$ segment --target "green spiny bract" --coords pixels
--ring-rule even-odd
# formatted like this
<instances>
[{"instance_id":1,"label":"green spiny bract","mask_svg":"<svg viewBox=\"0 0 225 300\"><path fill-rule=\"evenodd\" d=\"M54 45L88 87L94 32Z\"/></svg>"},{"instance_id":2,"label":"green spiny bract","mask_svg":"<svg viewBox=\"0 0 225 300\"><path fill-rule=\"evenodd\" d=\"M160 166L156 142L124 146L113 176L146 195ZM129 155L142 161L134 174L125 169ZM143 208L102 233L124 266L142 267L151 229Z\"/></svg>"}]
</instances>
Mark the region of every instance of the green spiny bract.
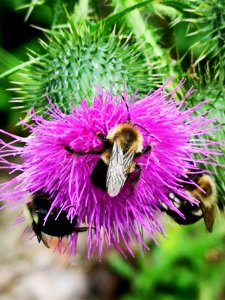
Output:
<instances>
[{"instance_id":1,"label":"green spiny bract","mask_svg":"<svg viewBox=\"0 0 225 300\"><path fill-rule=\"evenodd\" d=\"M204 65L206 61L211 65L211 70L216 78L224 82L225 78L225 42L224 44L225 36L225 0L208 0L204 1L200 0L189 0L188 2L190 6L189 11L191 14L186 20L188 23L188 35L192 36L195 35L199 40L191 47L195 52L197 49L200 54L195 63L195 65L204 59Z\"/></svg>"},{"instance_id":2,"label":"green spiny bract","mask_svg":"<svg viewBox=\"0 0 225 300\"><path fill-rule=\"evenodd\" d=\"M207 137L211 140L218 141L225 141L224 121L225 117L224 100L225 86L224 88L225 76L225 42L225 0L209 0L205 1L197 0L198 1L189 0L188 2L192 9L189 9L190 17L185 20L189 23L188 35L194 35L198 37L198 41L192 45L191 49L196 53L201 53L192 64L190 70L194 71L194 74L187 74L190 78L190 85L194 85L196 91L191 98L192 105L199 103L203 99L209 99L209 101L206 105L208 108L208 113L210 117L215 117L218 121L220 128L217 132L213 132ZM225 208L224 193L225 193L224 172L215 166L204 165L202 167L215 173L215 179L218 191L218 203L221 208ZM220 150L224 153L217 160L219 164L224 165L225 163L225 153L224 142L221 142Z\"/></svg>"},{"instance_id":3,"label":"green spiny bract","mask_svg":"<svg viewBox=\"0 0 225 300\"><path fill-rule=\"evenodd\" d=\"M71 99L77 106L83 98L87 99L89 103L96 92L96 87L100 86L106 89L111 88L114 93L122 94L126 83L128 93L133 94L137 89L140 96L147 93L151 87L149 70L140 51L137 43L129 44L131 37L124 36L120 33L110 32L99 25L98 27L85 24L79 33L74 25L70 20L66 27L52 30L48 34L48 43L42 41L40 42L46 53L37 60L38 54L32 53L30 59L35 61L32 65L27 68L23 74L27 82L17 88L18 93L20 93L21 97L14 99L26 110L34 106L37 111L41 112L47 104L46 95L50 98L52 102L58 104L66 113L71 105Z\"/></svg>"},{"instance_id":4,"label":"green spiny bract","mask_svg":"<svg viewBox=\"0 0 225 300\"><path fill-rule=\"evenodd\" d=\"M221 151L224 155L219 156L216 158L217 162L221 165L225 165L225 148L224 144L225 138L225 125L224 121L225 117L224 101L225 87L222 86L220 82L215 83L215 82L208 72L204 77L201 77L201 74L199 73L200 78L195 81L196 92L191 95L190 99L191 105L195 105L203 100L202 99L206 99L210 100L204 105L208 113L208 117L216 117L216 119L220 128L218 131L213 131L207 135L209 140L217 142L221 140L221 144L217 146ZM220 209L225 209L225 205L224 196L225 192L224 171L222 168L218 168L215 163L215 165L203 164L202 168L210 171L215 174L215 180L217 187L218 197L218 205ZM198 113L202 113L200 109Z\"/></svg>"}]
</instances>

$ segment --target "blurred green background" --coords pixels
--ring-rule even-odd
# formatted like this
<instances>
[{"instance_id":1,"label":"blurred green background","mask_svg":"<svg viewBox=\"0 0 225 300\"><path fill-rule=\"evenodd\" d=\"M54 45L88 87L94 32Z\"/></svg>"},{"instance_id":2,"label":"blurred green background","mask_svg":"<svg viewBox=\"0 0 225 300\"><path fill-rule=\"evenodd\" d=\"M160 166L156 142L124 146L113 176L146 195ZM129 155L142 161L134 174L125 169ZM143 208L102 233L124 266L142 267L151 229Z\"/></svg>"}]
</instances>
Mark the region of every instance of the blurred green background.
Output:
<instances>
[{"instance_id":1,"label":"blurred green background","mask_svg":"<svg viewBox=\"0 0 225 300\"><path fill-rule=\"evenodd\" d=\"M178 300L182 299L219 300L225 299L225 227L224 214L220 212L216 221L214 232L210 234L206 232L202 221L187 227L180 227L175 224L169 225L166 238L160 236L157 246L147 241L151 250L142 256L137 248L135 258L124 258L112 251L106 255L100 263L97 260L86 262L84 253L79 253L78 257L69 267L65 264L62 270L57 268L52 279L52 289L57 280L63 277L65 286L74 284L75 274L79 268L79 275L86 284L84 290L80 295L74 294L74 290L63 296L51 294L51 287L45 289L42 294L31 294L32 286L37 286L41 289L43 283L36 275L37 267L40 272L39 276L47 279L47 270L53 269L62 259L57 256L53 261L47 252L43 252L42 246L33 239L33 244L22 239L14 250L14 254L0 261L3 267L9 259L11 273L15 275L17 268L13 269L12 261L18 265L22 255L24 264L20 271L24 279L23 284L29 286L29 294L25 289L18 292L12 284L19 286L20 282L11 275L4 282L0 281L0 295L4 295L5 299L20 299L21 294L27 299L42 299L46 298L59 300L80 299L124 299L135 300L141 299ZM207 40L208 34L207 27L196 35L187 37L188 28L193 20L189 23L184 22L178 12L184 9L184 5L192 5L194 1L163 1L163 4L175 10L165 13L165 8L157 7L155 12L150 9L142 10L143 19L146 23L147 32L155 32L155 40L160 53L155 53L154 60L165 64L157 69L157 82L172 75L176 78L187 77L189 86L193 84L192 79L197 77L201 90L201 82L204 93L198 95L198 99L203 100L205 96L213 98L213 91L208 96L204 87L209 87L206 66L213 67L216 90L216 97L220 97L224 87L224 81L222 71L215 65L216 55L225 56L223 47L218 46L222 52L213 52L211 45L205 50L203 55L204 43L190 51L190 47L200 40ZM45 39L42 31L36 27L49 29L55 23L57 6L63 1L52 1L0 0L0 74L27 61L27 48L39 53L43 52L38 39ZM2 128L8 131L22 134L20 126L15 126L21 116L21 109L12 109L10 99L15 98L17 92L13 90L13 82L21 82L20 72L16 72L0 80L0 123ZM135 1L90 1L90 16L96 15L100 19L108 15L115 7L116 3L123 8L136 3ZM7 231L9 235L14 230L10 224L1 220L1 232ZM29 269L30 274L35 274L32 284L25 275L28 269L27 264L33 256L31 265L33 269ZM76 1L64 1L65 6L68 12L72 11ZM221 17L224 21L224 1L219 1L216 7L221 10ZM8 241L2 234L1 244L11 245ZM142 39L146 39L150 35L138 32ZM62 23L66 19L65 15L61 15L58 19ZM0 274L1 278L6 278L5 272L6 266ZM24 21L30 7L31 13L27 21ZM128 15L127 22L131 24L134 19ZM134 32L137 25L131 25L130 30ZM190 18L190 9L186 16ZM6 250L6 246L2 246L2 251ZM107 291L106 285L112 286ZM2 258L7 254L1 253ZM206 8L210 2L206 1ZM154 30L148 31L151 26ZM212 6L216 3L211 1ZM171 21L175 22L172 27ZM66 273L70 274L68 279ZM200 63L195 63L199 59Z\"/></svg>"},{"instance_id":2,"label":"blurred green background","mask_svg":"<svg viewBox=\"0 0 225 300\"><path fill-rule=\"evenodd\" d=\"M28 59L27 53L27 49L40 49L38 38L42 37L43 35L42 31L32 27L32 23L41 27L49 28L51 24L51 9L47 6L41 6L33 12L28 22L25 22L25 15L29 8L19 9L29 2L21 0L1 0L0 3L0 74L20 64ZM8 89L12 88L11 80L12 82L18 81L20 77L16 72L10 76L0 80L0 120L1 128L5 128L10 131L20 130L19 128L15 128L15 125L21 116L17 111L10 109L13 105L9 101L16 96L15 92Z\"/></svg>"}]
</instances>

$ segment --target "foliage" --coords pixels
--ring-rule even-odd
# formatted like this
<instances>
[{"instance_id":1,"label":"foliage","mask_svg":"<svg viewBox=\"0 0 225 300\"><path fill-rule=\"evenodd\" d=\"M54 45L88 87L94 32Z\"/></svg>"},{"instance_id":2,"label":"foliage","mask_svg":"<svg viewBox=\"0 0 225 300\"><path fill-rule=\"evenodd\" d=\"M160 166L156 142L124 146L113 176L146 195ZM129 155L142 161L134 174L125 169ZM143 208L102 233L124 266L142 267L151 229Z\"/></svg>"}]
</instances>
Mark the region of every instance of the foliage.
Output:
<instances>
[{"instance_id":1,"label":"foliage","mask_svg":"<svg viewBox=\"0 0 225 300\"><path fill-rule=\"evenodd\" d=\"M112 269L130 282L130 294L122 296L122 300L155 299L159 300L170 299L176 300L181 299L202 299L206 300L219 299L224 291L225 260L224 251L225 222L220 219L217 223L213 236L205 232L203 226L197 229L193 225L188 228L173 226L168 233L168 239L160 239L158 248L156 245L150 253L142 255L138 254L134 265L134 262L120 258L115 259L115 255L108 256L108 262Z\"/></svg>"}]
</instances>

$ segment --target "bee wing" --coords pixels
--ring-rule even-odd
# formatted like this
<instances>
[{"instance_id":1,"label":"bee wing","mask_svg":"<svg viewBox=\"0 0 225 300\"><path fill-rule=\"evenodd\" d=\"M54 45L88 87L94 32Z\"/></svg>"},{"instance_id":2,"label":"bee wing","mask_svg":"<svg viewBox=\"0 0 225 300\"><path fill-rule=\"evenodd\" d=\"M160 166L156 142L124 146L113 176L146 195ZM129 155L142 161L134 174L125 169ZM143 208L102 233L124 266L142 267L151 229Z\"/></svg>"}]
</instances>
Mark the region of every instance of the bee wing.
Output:
<instances>
[{"instance_id":1,"label":"bee wing","mask_svg":"<svg viewBox=\"0 0 225 300\"><path fill-rule=\"evenodd\" d=\"M37 237L39 244L42 241L44 245L48 248L50 248L48 243L45 237L43 237L42 233L38 226L38 215L36 214L32 214L29 208L29 204L31 208L32 203L28 203L24 208L24 213L25 219L30 223L28 224L32 226L33 231Z\"/></svg>"},{"instance_id":2,"label":"bee wing","mask_svg":"<svg viewBox=\"0 0 225 300\"><path fill-rule=\"evenodd\" d=\"M135 155L135 151L131 150L127 152L126 152L123 157L123 165L126 173L128 172L129 174L129 168L130 168L133 161Z\"/></svg>"},{"instance_id":3,"label":"bee wing","mask_svg":"<svg viewBox=\"0 0 225 300\"><path fill-rule=\"evenodd\" d=\"M123 153L122 149L117 141L115 141L113 145L112 152L109 163L106 179L106 186L108 194L112 197L117 196L125 182L126 178L125 173L124 175L123 158Z\"/></svg>"},{"instance_id":4,"label":"bee wing","mask_svg":"<svg viewBox=\"0 0 225 300\"><path fill-rule=\"evenodd\" d=\"M213 231L213 227L215 219L216 215L215 217L216 211L216 207L213 203L211 206L205 206L201 201L201 207L203 212L203 216L206 228L209 232L211 232Z\"/></svg>"},{"instance_id":5,"label":"bee wing","mask_svg":"<svg viewBox=\"0 0 225 300\"><path fill-rule=\"evenodd\" d=\"M131 152L128 152L124 155L121 147L119 143L120 142L115 141L113 146L108 168L106 180L106 185L108 194L112 197L114 197L119 194L126 180L128 172L127 171L133 159L135 153Z\"/></svg>"}]
</instances>

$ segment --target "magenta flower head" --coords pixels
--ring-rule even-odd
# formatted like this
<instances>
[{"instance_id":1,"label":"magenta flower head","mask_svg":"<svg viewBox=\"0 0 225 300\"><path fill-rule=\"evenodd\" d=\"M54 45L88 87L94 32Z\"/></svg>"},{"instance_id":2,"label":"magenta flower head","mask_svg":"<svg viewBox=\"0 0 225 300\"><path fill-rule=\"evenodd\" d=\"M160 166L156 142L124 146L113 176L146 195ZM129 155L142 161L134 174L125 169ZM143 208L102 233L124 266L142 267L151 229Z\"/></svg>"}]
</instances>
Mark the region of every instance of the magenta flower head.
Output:
<instances>
[{"instance_id":1,"label":"magenta flower head","mask_svg":"<svg viewBox=\"0 0 225 300\"><path fill-rule=\"evenodd\" d=\"M50 208L44 220L48 220L53 209L57 209L56 221L63 214L78 228L87 227L87 254L90 258L95 251L101 256L103 249L112 246L119 251L123 251L124 247L132 254L132 244L139 244L141 249L147 249L144 240L144 232L154 241L158 233L163 233L164 229L162 214L160 207L164 204L179 214L179 212L168 197L170 191L187 197L181 187L178 178L185 176L187 169L194 169L198 162L213 163L213 156L221 154L215 147L216 143L204 138L205 134L217 129L213 124L215 120L206 118L204 114L194 114L205 102L188 109L184 107L185 98L191 93L191 89L181 101L174 101L173 95L183 82L169 94L164 91L166 84L139 101L135 101L135 97L131 98L125 93L121 96L115 96L109 91L98 90L90 107L84 99L79 107L73 107L70 114L65 114L57 107L51 104L46 113L47 119L32 112L33 125L25 124L31 133L28 137L24 138L1 131L11 137L12 141L8 143L1 141L1 166L14 172L18 171L16 176L10 181L1 185L1 198L10 204L24 203L28 194L35 195L40 192L48 196L47 200ZM73 255L76 251L76 247L78 234L75 230L68 238L68 247ZM21 157L21 163L12 162L11 156L17 156ZM197 201L188 197L187 201Z\"/></svg>"}]
</instances>

